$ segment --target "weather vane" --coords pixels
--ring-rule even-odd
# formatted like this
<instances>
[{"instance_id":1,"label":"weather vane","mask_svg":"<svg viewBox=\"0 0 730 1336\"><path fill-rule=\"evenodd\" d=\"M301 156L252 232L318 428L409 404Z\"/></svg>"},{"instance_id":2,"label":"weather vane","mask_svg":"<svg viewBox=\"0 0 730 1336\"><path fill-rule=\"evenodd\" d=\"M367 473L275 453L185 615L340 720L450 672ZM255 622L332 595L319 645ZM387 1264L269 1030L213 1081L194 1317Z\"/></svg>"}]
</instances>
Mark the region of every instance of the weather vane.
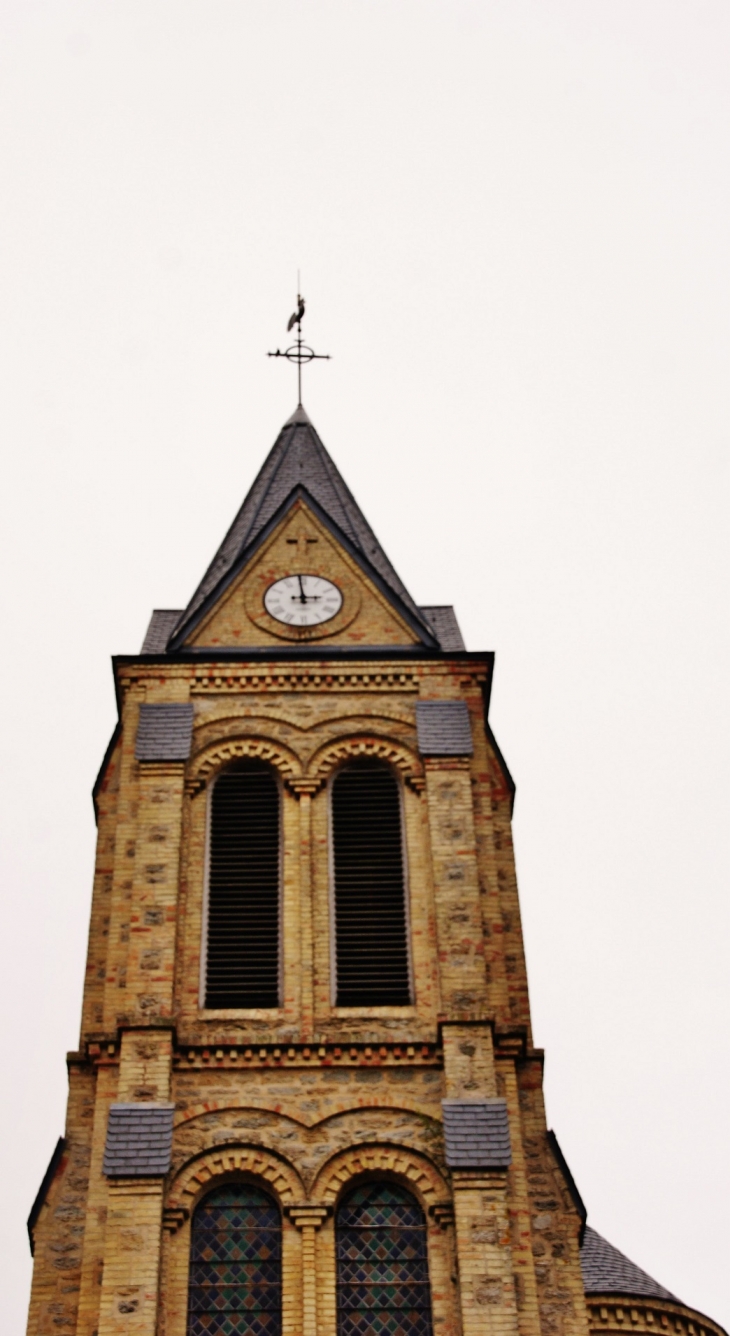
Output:
<instances>
[{"instance_id":1,"label":"weather vane","mask_svg":"<svg viewBox=\"0 0 730 1336\"><path fill-rule=\"evenodd\" d=\"M318 354L302 340L301 322L305 312L305 300L299 292L297 298L297 308L288 321L287 328L288 333L296 326L296 341L286 349L267 353L269 357L282 357L297 365L298 389L298 404L302 404L302 366L314 360L330 360L330 355Z\"/></svg>"}]
</instances>

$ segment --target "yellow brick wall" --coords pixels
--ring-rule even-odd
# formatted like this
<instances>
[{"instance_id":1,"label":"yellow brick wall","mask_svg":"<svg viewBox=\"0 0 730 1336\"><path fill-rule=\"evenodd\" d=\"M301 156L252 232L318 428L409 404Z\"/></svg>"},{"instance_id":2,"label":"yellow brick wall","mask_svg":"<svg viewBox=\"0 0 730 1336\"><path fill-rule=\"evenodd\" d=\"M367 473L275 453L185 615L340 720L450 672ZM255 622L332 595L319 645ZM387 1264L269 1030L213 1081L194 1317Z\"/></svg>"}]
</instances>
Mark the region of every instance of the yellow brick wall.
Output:
<instances>
[{"instance_id":1,"label":"yellow brick wall","mask_svg":"<svg viewBox=\"0 0 730 1336\"><path fill-rule=\"evenodd\" d=\"M75 1170L60 1173L36 1228L37 1258L28 1332L185 1334L190 1216L208 1184L230 1175L261 1180L280 1202L283 1214L286 1336L336 1336L334 1214L339 1195L363 1175L384 1174L408 1184L426 1212L435 1331L452 1336L486 1331L523 1336L586 1336L587 1322L577 1255L578 1221L546 1142L539 1056L531 1051L528 999L505 782L482 722L482 687L490 670L489 660L327 660L324 647L320 658L282 663L212 661L119 664L123 728L99 795L99 838L80 1052L73 1062L67 1133ZM283 846L281 1007L261 1012L206 1012L199 1006L207 815L211 785L220 769L241 754L262 756L280 776ZM340 1009L332 999L329 786L338 765L357 754L381 755L397 774L402 791L414 997L409 1008ZM164 1102L175 1104L173 1163L168 1179L110 1185L100 1172L108 1108L115 1100ZM443 1159L441 1099L499 1095L508 1100L514 1164L506 1174L451 1176ZM193 701L195 742L188 764L138 764L133 755L140 704ZM422 761L416 745L415 708L418 699L465 699L472 714L475 749L472 761ZM386 635L380 596L361 587L356 616L340 634ZM219 611L218 631L230 636L251 592L241 589ZM283 558L271 549L265 579Z\"/></svg>"}]
</instances>

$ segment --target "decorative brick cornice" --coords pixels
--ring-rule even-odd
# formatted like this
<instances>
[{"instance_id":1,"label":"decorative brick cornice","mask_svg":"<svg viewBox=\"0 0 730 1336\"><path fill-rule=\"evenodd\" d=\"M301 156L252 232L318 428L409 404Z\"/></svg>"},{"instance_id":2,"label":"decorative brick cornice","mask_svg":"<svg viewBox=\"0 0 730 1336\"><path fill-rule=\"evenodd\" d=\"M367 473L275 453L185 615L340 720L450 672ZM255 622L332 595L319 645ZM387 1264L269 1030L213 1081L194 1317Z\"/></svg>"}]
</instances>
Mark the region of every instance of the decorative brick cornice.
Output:
<instances>
[{"instance_id":1,"label":"decorative brick cornice","mask_svg":"<svg viewBox=\"0 0 730 1336\"><path fill-rule=\"evenodd\" d=\"M653 1333L659 1336L665 1333L669 1336L728 1336L723 1328L711 1319L683 1305L660 1299L633 1297L622 1297L614 1294L586 1296L591 1333L607 1333L636 1332L644 1334Z\"/></svg>"},{"instance_id":2,"label":"decorative brick cornice","mask_svg":"<svg viewBox=\"0 0 730 1336\"><path fill-rule=\"evenodd\" d=\"M235 1043L229 1038L212 1038L207 1044L185 1045L181 1043L173 1058L175 1066L180 1069L197 1068L288 1068L414 1066L441 1067L443 1059L442 1052L438 1045L421 1042L336 1044L303 1044L287 1045Z\"/></svg>"},{"instance_id":3,"label":"decorative brick cornice","mask_svg":"<svg viewBox=\"0 0 730 1336\"><path fill-rule=\"evenodd\" d=\"M322 691L331 694L342 694L355 691L368 693L395 692L418 693L420 677L410 672L384 672L363 670L351 671L318 672L299 669L288 671L242 670L234 665L217 665L206 670L198 670L190 684L190 690L193 695L216 695L229 693L253 695L279 694L283 691L310 692Z\"/></svg>"}]
</instances>

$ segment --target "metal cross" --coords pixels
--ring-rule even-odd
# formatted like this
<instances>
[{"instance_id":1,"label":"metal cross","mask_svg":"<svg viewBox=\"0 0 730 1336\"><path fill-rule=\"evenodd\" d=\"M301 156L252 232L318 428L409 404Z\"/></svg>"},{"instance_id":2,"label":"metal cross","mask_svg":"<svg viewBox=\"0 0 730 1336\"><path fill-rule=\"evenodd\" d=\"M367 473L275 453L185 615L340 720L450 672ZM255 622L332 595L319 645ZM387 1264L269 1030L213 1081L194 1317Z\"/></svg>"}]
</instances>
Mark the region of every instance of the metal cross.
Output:
<instances>
[{"instance_id":1,"label":"metal cross","mask_svg":"<svg viewBox=\"0 0 730 1336\"><path fill-rule=\"evenodd\" d=\"M330 355L318 354L302 340L301 322L305 312L305 300L299 293L297 299L297 309L290 318L287 328L289 333L296 325L296 342L285 349L267 353L269 357L282 357L297 365L298 389L298 404L302 405L302 366L314 360L330 360Z\"/></svg>"}]
</instances>

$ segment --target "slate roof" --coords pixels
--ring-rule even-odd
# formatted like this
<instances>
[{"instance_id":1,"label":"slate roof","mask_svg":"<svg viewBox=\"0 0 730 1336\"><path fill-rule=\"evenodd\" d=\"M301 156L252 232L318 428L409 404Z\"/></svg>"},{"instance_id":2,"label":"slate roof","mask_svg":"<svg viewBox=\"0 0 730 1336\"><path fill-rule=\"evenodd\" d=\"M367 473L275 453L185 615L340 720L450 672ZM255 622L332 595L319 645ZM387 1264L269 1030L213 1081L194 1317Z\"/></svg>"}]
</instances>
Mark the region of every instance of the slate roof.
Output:
<instances>
[{"instance_id":1,"label":"slate roof","mask_svg":"<svg viewBox=\"0 0 730 1336\"><path fill-rule=\"evenodd\" d=\"M581 1264L584 1286L586 1294L616 1294L628 1297L642 1297L668 1300L677 1303L682 1302L609 1243L590 1226L586 1226L581 1253Z\"/></svg>"},{"instance_id":2,"label":"slate roof","mask_svg":"<svg viewBox=\"0 0 730 1336\"><path fill-rule=\"evenodd\" d=\"M65 1137L59 1137L52 1156L43 1178L29 1215L27 1222L27 1230L29 1239L31 1256L34 1256L34 1230L59 1165L63 1157L67 1145Z\"/></svg>"},{"instance_id":3,"label":"slate roof","mask_svg":"<svg viewBox=\"0 0 730 1336\"><path fill-rule=\"evenodd\" d=\"M146 654L160 654L166 651L168 642L173 631L182 614L182 610L172 610L154 609L142 646L141 653Z\"/></svg>"},{"instance_id":4,"label":"slate roof","mask_svg":"<svg viewBox=\"0 0 730 1336\"><path fill-rule=\"evenodd\" d=\"M434 632L442 650L449 652L463 652L466 648L456 616L454 608L445 604L438 606L423 606L419 609L426 618Z\"/></svg>"},{"instance_id":5,"label":"slate roof","mask_svg":"<svg viewBox=\"0 0 730 1336\"><path fill-rule=\"evenodd\" d=\"M464 756L473 754L473 744L468 709L465 701L419 701L416 705L417 734L419 751L422 755L445 756Z\"/></svg>"},{"instance_id":6,"label":"slate roof","mask_svg":"<svg viewBox=\"0 0 730 1336\"><path fill-rule=\"evenodd\" d=\"M183 761L189 759L192 740L193 704L171 704L141 704L135 748L135 758L141 762L163 761Z\"/></svg>"},{"instance_id":7,"label":"slate roof","mask_svg":"<svg viewBox=\"0 0 730 1336\"><path fill-rule=\"evenodd\" d=\"M511 1150L506 1102L502 1099L483 1101L450 1099L442 1101L446 1155L446 1163L451 1168L507 1168L511 1162Z\"/></svg>"},{"instance_id":8,"label":"slate roof","mask_svg":"<svg viewBox=\"0 0 730 1336\"><path fill-rule=\"evenodd\" d=\"M176 642L202 611L211 597L233 572L243 555L262 534L268 524L295 490L302 487L349 542L352 548L374 571L410 614L428 643L430 628L394 569L320 439L301 404L282 429L212 562L179 621L175 637Z\"/></svg>"},{"instance_id":9,"label":"slate roof","mask_svg":"<svg viewBox=\"0 0 730 1336\"><path fill-rule=\"evenodd\" d=\"M135 1177L165 1175L170 1168L174 1105L137 1104L122 1103L110 1106L102 1173L110 1177Z\"/></svg>"}]
</instances>

